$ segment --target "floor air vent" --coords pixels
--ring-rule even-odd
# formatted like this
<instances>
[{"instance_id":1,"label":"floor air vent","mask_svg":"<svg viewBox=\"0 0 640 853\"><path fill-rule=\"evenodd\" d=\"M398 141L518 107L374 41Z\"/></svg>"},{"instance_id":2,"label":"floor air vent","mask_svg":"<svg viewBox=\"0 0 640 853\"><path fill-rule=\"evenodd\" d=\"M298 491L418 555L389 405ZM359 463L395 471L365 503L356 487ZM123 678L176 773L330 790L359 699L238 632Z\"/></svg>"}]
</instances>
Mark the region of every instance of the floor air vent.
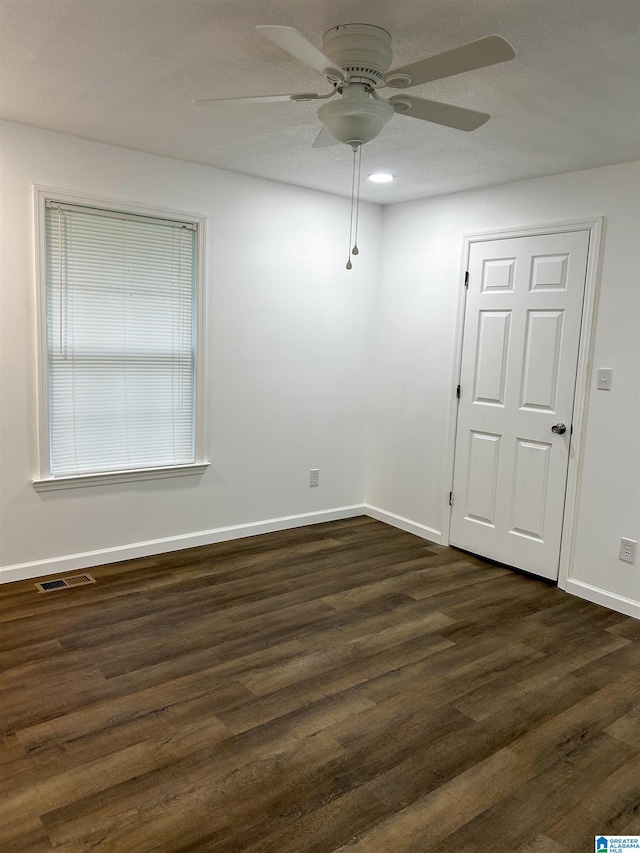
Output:
<instances>
[{"instance_id":1,"label":"floor air vent","mask_svg":"<svg viewBox=\"0 0 640 853\"><path fill-rule=\"evenodd\" d=\"M91 575L83 574L82 575L72 576L65 578L53 580L35 584L38 591L42 593L96 583L96 581Z\"/></svg>"}]
</instances>

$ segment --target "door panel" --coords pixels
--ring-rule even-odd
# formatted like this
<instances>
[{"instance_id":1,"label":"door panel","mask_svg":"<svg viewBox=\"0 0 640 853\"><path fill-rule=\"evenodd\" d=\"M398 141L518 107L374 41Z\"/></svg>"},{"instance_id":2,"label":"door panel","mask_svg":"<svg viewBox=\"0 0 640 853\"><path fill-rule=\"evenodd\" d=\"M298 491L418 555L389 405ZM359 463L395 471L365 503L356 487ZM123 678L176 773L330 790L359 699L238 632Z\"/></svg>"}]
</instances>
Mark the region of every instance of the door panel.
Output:
<instances>
[{"instance_id":1,"label":"door panel","mask_svg":"<svg viewBox=\"0 0 640 853\"><path fill-rule=\"evenodd\" d=\"M469 459L469 475L467 480L466 499L466 516L471 520L490 526L495 526L497 488L500 450L500 436L472 431L470 436Z\"/></svg>"},{"instance_id":2,"label":"door panel","mask_svg":"<svg viewBox=\"0 0 640 853\"><path fill-rule=\"evenodd\" d=\"M496 291L512 291L513 287L516 258L511 258L489 259L484 259L482 270L482 275L481 288L483 292Z\"/></svg>"},{"instance_id":3,"label":"door panel","mask_svg":"<svg viewBox=\"0 0 640 853\"><path fill-rule=\"evenodd\" d=\"M532 257L531 270L531 285L530 289L539 291L545 289L562 290L566 290L566 278L569 256L567 253L562 255L536 256Z\"/></svg>"},{"instance_id":4,"label":"door panel","mask_svg":"<svg viewBox=\"0 0 640 853\"><path fill-rule=\"evenodd\" d=\"M512 493L513 497L510 532L539 541L544 543L544 522L549 480L549 466L552 448L551 444L517 439Z\"/></svg>"},{"instance_id":5,"label":"door panel","mask_svg":"<svg viewBox=\"0 0 640 853\"><path fill-rule=\"evenodd\" d=\"M451 544L549 578L557 579L574 393L589 236L588 230L564 233L476 242L470 247L469 284L465 314L450 538ZM568 425L565 435L555 435L550 428L559 421Z\"/></svg>"},{"instance_id":6,"label":"door panel","mask_svg":"<svg viewBox=\"0 0 640 853\"><path fill-rule=\"evenodd\" d=\"M478 317L479 323L477 345L476 366L474 384L474 401L481 402L491 405L504 405L504 392L506 380L506 370L508 359L510 328L510 311L480 311Z\"/></svg>"},{"instance_id":7,"label":"door panel","mask_svg":"<svg viewBox=\"0 0 640 853\"><path fill-rule=\"evenodd\" d=\"M524 350L524 360L522 380L521 409L545 410L549 412L555 412L558 386L564 312L555 310L547 311L527 310Z\"/></svg>"}]
</instances>

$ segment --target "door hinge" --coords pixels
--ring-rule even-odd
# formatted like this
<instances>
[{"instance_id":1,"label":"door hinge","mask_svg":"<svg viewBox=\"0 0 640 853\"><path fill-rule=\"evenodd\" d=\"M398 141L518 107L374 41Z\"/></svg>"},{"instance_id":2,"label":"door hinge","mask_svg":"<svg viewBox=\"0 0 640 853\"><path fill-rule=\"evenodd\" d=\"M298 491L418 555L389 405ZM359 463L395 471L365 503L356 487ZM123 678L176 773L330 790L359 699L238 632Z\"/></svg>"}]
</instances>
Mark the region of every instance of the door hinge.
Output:
<instances>
[{"instance_id":1,"label":"door hinge","mask_svg":"<svg viewBox=\"0 0 640 853\"><path fill-rule=\"evenodd\" d=\"M469 273L468 269L465 273L464 285L467 289L469 286Z\"/></svg>"},{"instance_id":2,"label":"door hinge","mask_svg":"<svg viewBox=\"0 0 640 853\"><path fill-rule=\"evenodd\" d=\"M449 506L452 506L453 493L452 490L449 494Z\"/></svg>"},{"instance_id":3,"label":"door hinge","mask_svg":"<svg viewBox=\"0 0 640 853\"><path fill-rule=\"evenodd\" d=\"M456 395L457 399L460 399L461 393L461 386L458 384L456 388Z\"/></svg>"}]
</instances>

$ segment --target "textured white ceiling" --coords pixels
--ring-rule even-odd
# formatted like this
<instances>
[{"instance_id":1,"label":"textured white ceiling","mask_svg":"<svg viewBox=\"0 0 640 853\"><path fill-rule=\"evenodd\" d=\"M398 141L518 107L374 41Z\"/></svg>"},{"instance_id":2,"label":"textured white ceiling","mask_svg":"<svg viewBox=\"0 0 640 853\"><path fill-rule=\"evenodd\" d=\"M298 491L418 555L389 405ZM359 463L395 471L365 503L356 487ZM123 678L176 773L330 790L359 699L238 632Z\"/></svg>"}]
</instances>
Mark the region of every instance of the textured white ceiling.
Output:
<instances>
[{"instance_id":1,"label":"textured white ceiling","mask_svg":"<svg viewBox=\"0 0 640 853\"><path fill-rule=\"evenodd\" d=\"M393 185L363 185L365 199L387 203L532 177L640 159L640 2L634 0L336 0L0 0L0 115L4 118L85 138L342 194L350 192L351 151L345 146L317 150L310 147L320 127L314 103L221 105L206 109L192 106L192 99L325 90L322 78L261 36L253 29L257 23L293 25L320 48L322 32L338 24L365 21L391 31L396 67L496 32L511 42L517 53L516 60L411 89L414 94L488 112L493 118L476 132L464 133L396 115L376 140L363 149L363 171L389 170L397 177Z\"/></svg>"}]
</instances>

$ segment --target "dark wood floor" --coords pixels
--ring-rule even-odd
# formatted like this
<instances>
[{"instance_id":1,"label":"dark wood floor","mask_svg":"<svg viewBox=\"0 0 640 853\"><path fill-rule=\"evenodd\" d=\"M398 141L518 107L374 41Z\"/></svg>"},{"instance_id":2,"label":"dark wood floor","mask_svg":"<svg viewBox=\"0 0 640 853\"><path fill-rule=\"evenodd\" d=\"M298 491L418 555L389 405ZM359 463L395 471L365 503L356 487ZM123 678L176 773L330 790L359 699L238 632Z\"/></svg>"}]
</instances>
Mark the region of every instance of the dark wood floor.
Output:
<instances>
[{"instance_id":1,"label":"dark wood floor","mask_svg":"<svg viewBox=\"0 0 640 853\"><path fill-rule=\"evenodd\" d=\"M594 834L640 834L640 622L572 597L543 582L427 542L364 517L96 568L97 585L42 595L27 581L0 587L0 721L0 851L210 851L214 853L487 853L592 853Z\"/></svg>"}]
</instances>

